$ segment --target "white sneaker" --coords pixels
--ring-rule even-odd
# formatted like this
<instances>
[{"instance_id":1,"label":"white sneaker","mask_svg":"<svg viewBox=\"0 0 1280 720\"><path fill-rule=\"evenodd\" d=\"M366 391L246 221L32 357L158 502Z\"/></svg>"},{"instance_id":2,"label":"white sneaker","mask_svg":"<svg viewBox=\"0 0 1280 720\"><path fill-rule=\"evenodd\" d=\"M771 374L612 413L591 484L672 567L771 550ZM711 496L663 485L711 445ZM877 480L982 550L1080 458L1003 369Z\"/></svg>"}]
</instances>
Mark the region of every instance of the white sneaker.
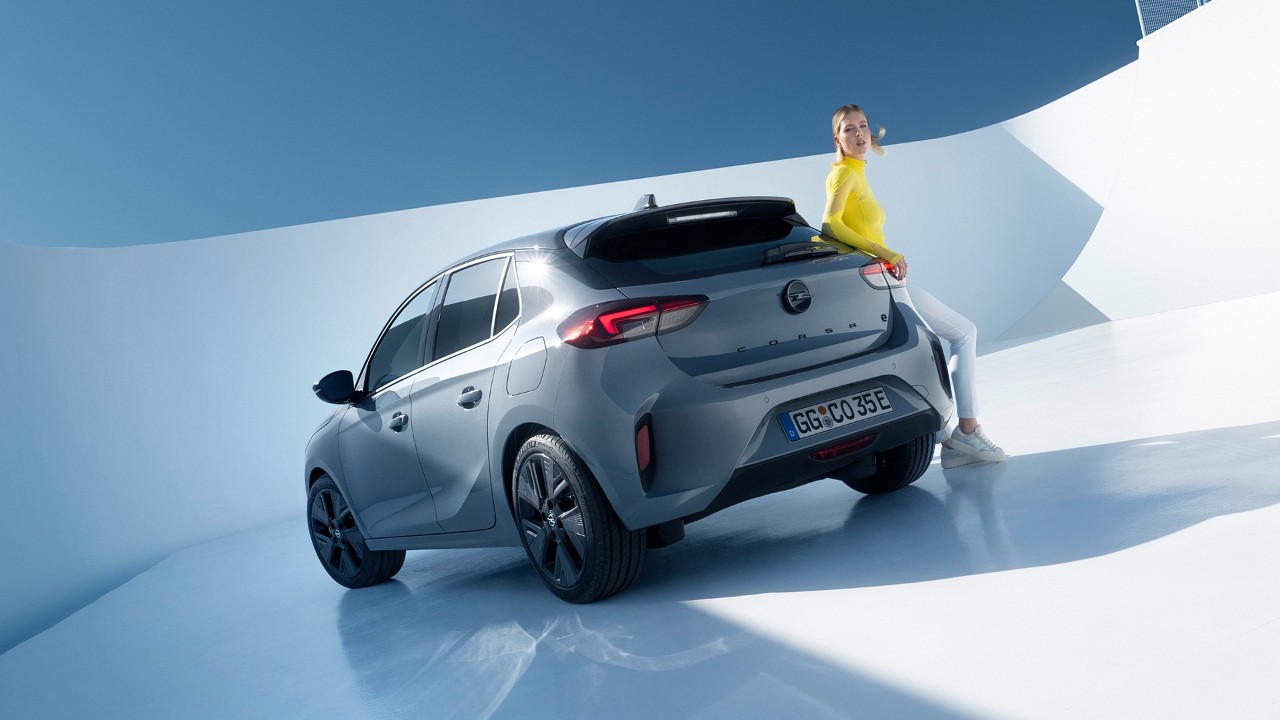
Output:
<instances>
[{"instance_id":1,"label":"white sneaker","mask_svg":"<svg viewBox=\"0 0 1280 720\"><path fill-rule=\"evenodd\" d=\"M963 433L956 427L948 441L952 449L981 461L990 462L1000 462L1007 459L1006 453L987 438L979 426L972 434Z\"/></svg>"},{"instance_id":2,"label":"white sneaker","mask_svg":"<svg viewBox=\"0 0 1280 720\"><path fill-rule=\"evenodd\" d=\"M961 451L949 447L943 446L941 450L941 465L943 469L949 469L972 464L977 464L985 461L969 455Z\"/></svg>"}]
</instances>

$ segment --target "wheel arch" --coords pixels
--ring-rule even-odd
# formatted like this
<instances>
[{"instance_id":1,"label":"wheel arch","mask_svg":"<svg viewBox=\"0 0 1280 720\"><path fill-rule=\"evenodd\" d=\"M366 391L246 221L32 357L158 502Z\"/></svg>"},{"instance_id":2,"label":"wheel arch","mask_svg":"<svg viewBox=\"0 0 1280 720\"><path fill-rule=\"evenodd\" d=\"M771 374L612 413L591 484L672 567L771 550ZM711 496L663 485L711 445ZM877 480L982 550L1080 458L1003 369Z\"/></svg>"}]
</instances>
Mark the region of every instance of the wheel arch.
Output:
<instances>
[{"instance_id":1,"label":"wheel arch","mask_svg":"<svg viewBox=\"0 0 1280 720\"><path fill-rule=\"evenodd\" d=\"M307 490L309 491L321 477L331 474L322 467L316 466L309 471L307 477Z\"/></svg>"},{"instance_id":2,"label":"wheel arch","mask_svg":"<svg viewBox=\"0 0 1280 720\"><path fill-rule=\"evenodd\" d=\"M546 433L559 436L554 430L540 423L530 422L516 426L508 435L503 447L501 458L502 478L502 491L508 511L514 515L514 507L512 503L512 489L514 481L514 462L521 448L528 439L539 434Z\"/></svg>"},{"instance_id":3,"label":"wheel arch","mask_svg":"<svg viewBox=\"0 0 1280 720\"><path fill-rule=\"evenodd\" d=\"M612 494L616 491L607 483L599 481L599 472L585 456L580 452L570 438L548 426L537 422L530 422L519 425L509 433L503 449L502 460L503 483L501 488L508 511L514 520L515 510L512 500L512 491L514 480L514 462L521 448L528 439L539 434L549 434L561 440L567 448L579 461L590 475L592 480L601 491L605 501L613 512L617 515L618 499Z\"/></svg>"}]
</instances>

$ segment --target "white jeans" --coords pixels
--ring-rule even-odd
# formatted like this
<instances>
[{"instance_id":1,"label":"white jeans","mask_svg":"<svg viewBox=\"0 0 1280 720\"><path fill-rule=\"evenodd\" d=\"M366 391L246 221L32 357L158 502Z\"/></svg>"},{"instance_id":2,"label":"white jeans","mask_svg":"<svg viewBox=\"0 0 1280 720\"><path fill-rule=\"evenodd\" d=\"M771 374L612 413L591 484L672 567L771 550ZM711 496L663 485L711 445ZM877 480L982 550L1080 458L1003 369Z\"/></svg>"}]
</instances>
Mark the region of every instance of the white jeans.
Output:
<instances>
[{"instance_id":1,"label":"white jeans","mask_svg":"<svg viewBox=\"0 0 1280 720\"><path fill-rule=\"evenodd\" d=\"M918 286L911 286L908 290L914 307L934 332L950 344L950 353L954 360L954 367L951 373L958 417L975 418L979 415L975 381L977 332L976 326L969 320L938 300L934 296Z\"/></svg>"}]
</instances>

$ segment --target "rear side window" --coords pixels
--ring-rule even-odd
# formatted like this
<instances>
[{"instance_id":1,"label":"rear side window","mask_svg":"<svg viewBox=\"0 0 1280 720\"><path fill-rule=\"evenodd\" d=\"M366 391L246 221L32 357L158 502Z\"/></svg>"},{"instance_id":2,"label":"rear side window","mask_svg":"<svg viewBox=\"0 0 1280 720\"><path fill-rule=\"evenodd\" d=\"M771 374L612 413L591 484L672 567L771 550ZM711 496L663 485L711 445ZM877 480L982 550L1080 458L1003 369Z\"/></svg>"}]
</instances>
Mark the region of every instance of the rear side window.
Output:
<instances>
[{"instance_id":1,"label":"rear side window","mask_svg":"<svg viewBox=\"0 0 1280 720\"><path fill-rule=\"evenodd\" d=\"M492 334L496 301L498 296L507 262L506 258L497 258L466 267L453 273L449 278L440 314L432 359L439 359L488 339Z\"/></svg>"},{"instance_id":2,"label":"rear side window","mask_svg":"<svg viewBox=\"0 0 1280 720\"><path fill-rule=\"evenodd\" d=\"M593 246L591 257L585 258L589 265L617 287L688 279L760 268L766 251L782 243L808 241L819 233L814 229L779 218L735 218L731 219L662 227L610 238L606 243Z\"/></svg>"}]
</instances>

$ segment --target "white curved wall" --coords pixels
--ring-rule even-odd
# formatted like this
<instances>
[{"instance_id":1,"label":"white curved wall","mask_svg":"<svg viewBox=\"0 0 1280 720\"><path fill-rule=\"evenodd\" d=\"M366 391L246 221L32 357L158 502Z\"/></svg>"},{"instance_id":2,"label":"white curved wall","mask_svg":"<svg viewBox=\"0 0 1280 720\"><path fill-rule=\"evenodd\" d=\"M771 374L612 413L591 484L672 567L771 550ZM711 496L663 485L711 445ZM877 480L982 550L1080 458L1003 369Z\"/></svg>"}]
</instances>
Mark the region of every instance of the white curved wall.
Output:
<instances>
[{"instance_id":1,"label":"white curved wall","mask_svg":"<svg viewBox=\"0 0 1280 720\"><path fill-rule=\"evenodd\" d=\"M1275 38L1280 27L1280 5L1271 0L1215 0L1141 40L1139 61L1074 94L1005 125L1016 136L1085 189L1106 208L1086 248L1064 278L1065 283L1113 320L1270 292L1276 288L1280 265L1271 160L1280 155L1280 136L1274 128L1280 105L1274 86L1280 70Z\"/></svg>"},{"instance_id":2,"label":"white curved wall","mask_svg":"<svg viewBox=\"0 0 1280 720\"><path fill-rule=\"evenodd\" d=\"M819 222L829 157L806 158L450 205L196 241L113 249L42 249L0 244L0 372L9 384L0 445L0 496L4 502L11 580L0 585L0 652L52 623L178 548L288 517L302 518L301 453L307 438L326 410L311 394L309 384L328 370L357 366L388 312L427 274L458 255L499 240L586 218L629 210L641 193L655 192L661 205L712 196L762 194L792 196L810 223ZM1115 317L1278 288L1262 271L1275 265L1261 194L1245 164L1245 147L1276 149L1261 122L1245 119L1251 89L1222 78L1276 57L1260 44L1241 47L1231 27L1277 15L1264 0L1219 0L1143 42L1141 61L1035 114L963 135L892 147L887 157L873 159L872 178L889 215L890 242L912 258L912 278L974 319L989 339L1008 332L1058 330L1089 321L1090 302ZM1155 162L1164 174L1178 170L1159 150L1184 133L1186 117L1158 111L1174 99L1170 73L1185 68L1203 98L1224 94L1200 120L1230 120L1230 131L1216 136L1210 177L1220 185L1203 194L1235 214L1212 225L1236 232L1204 242L1205 220L1171 208L1175 179L1151 191L1141 162ZM1189 253L1214 257L1224 247L1244 269L1244 283L1188 295L1207 275L1187 273ZM1092 156L1077 152L1081 108L1117 123L1130 106L1133 116L1129 147L1108 133ZM1166 254L1184 264L1136 293L1127 278L1138 267L1159 267ZM1194 71L1178 54L1230 56L1224 72ZM1195 38L1183 31L1199 13L1212 20Z\"/></svg>"},{"instance_id":3,"label":"white curved wall","mask_svg":"<svg viewBox=\"0 0 1280 720\"><path fill-rule=\"evenodd\" d=\"M1134 63L1121 68L1086 86L1034 111L1001 123L1003 128L1104 208L1107 204L1129 134L1138 63Z\"/></svg>"}]
</instances>

